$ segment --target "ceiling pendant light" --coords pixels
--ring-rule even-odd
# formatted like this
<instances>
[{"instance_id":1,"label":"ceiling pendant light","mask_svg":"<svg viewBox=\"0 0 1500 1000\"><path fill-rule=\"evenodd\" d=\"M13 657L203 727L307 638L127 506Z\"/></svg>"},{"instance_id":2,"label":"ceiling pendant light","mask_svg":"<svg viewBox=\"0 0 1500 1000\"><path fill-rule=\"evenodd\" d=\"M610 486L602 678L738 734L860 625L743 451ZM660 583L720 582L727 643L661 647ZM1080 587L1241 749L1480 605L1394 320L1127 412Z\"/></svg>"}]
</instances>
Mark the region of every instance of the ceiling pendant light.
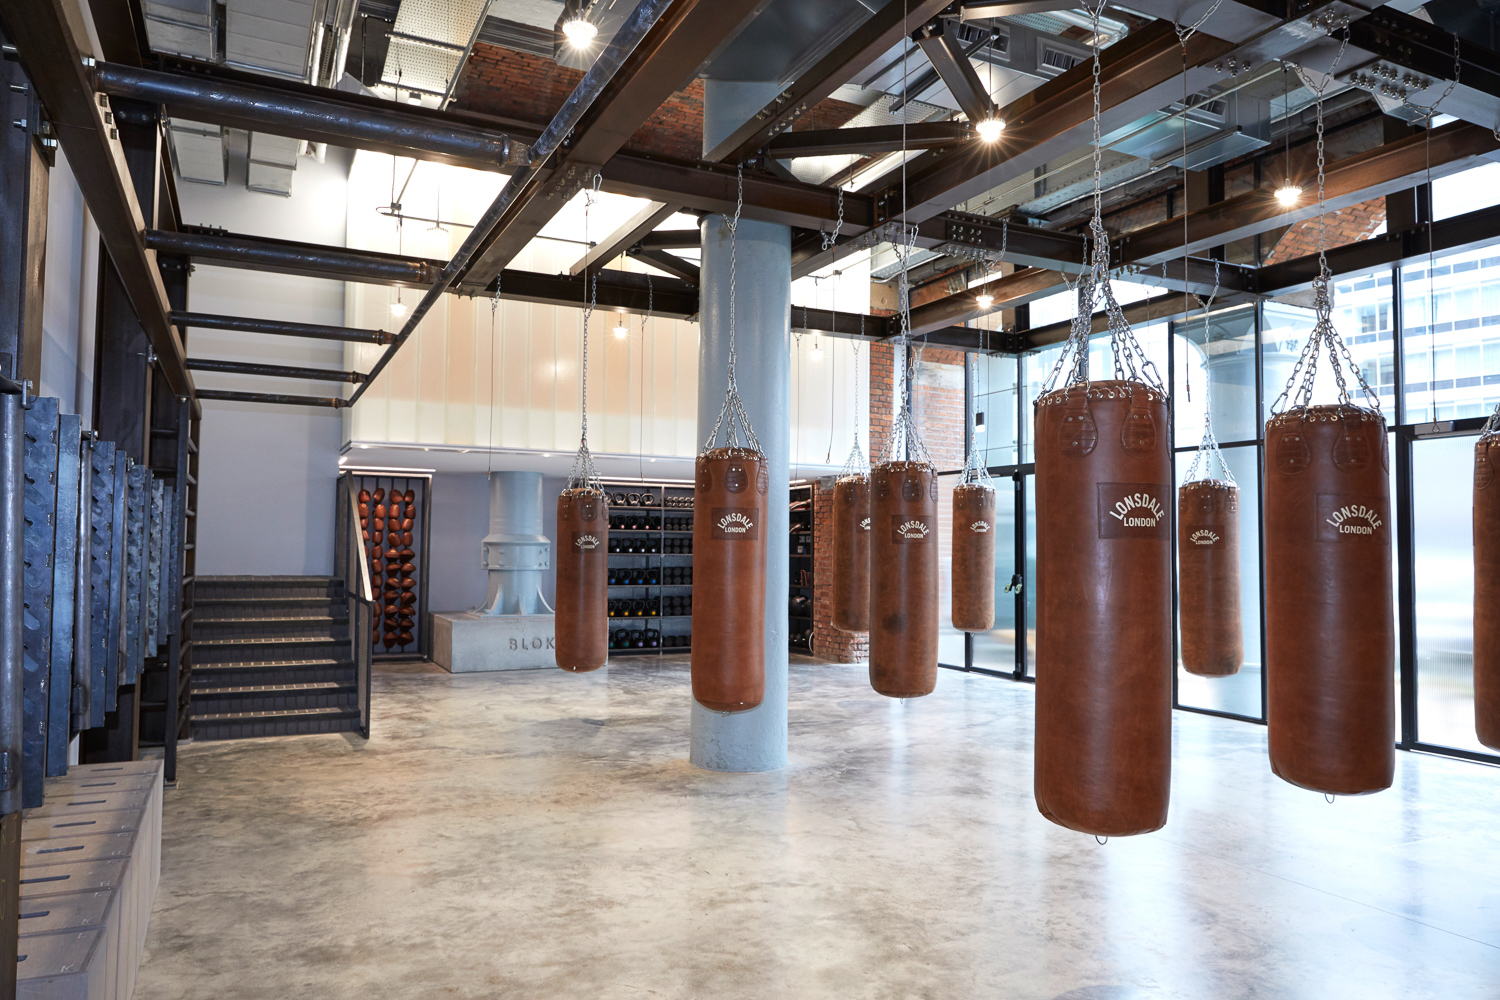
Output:
<instances>
[{"instance_id":1,"label":"ceiling pendant light","mask_svg":"<svg viewBox=\"0 0 1500 1000\"><path fill-rule=\"evenodd\" d=\"M622 321L613 327L613 333L616 339L627 339L629 332L628 328Z\"/></svg>"},{"instance_id":2,"label":"ceiling pendant light","mask_svg":"<svg viewBox=\"0 0 1500 1000\"><path fill-rule=\"evenodd\" d=\"M407 306L399 298L390 304L390 312L393 319L399 320L405 317L407 310Z\"/></svg>"},{"instance_id":3,"label":"ceiling pendant light","mask_svg":"<svg viewBox=\"0 0 1500 1000\"><path fill-rule=\"evenodd\" d=\"M816 339L809 353L812 360L816 361L821 359L823 355L823 351L820 339Z\"/></svg>"},{"instance_id":4,"label":"ceiling pendant light","mask_svg":"<svg viewBox=\"0 0 1500 1000\"><path fill-rule=\"evenodd\" d=\"M1287 87L1286 74L1286 64L1282 63L1282 76L1284 92L1284 106L1283 119L1285 164L1284 171L1284 183L1275 191L1274 196L1280 205L1289 208L1297 204L1302 193L1301 187L1292 183L1290 167L1290 133L1291 127L1289 107L1290 103L1290 91Z\"/></svg>"},{"instance_id":5,"label":"ceiling pendant light","mask_svg":"<svg viewBox=\"0 0 1500 1000\"><path fill-rule=\"evenodd\" d=\"M976 296L976 303L982 309L989 310L993 305L995 300L993 295L987 292L982 292Z\"/></svg>"},{"instance_id":6,"label":"ceiling pendant light","mask_svg":"<svg viewBox=\"0 0 1500 1000\"><path fill-rule=\"evenodd\" d=\"M1289 180L1276 190L1274 195L1277 201L1284 207L1291 207L1297 204L1302 193L1302 187L1292 184Z\"/></svg>"},{"instance_id":7,"label":"ceiling pendant light","mask_svg":"<svg viewBox=\"0 0 1500 1000\"><path fill-rule=\"evenodd\" d=\"M596 37L598 33L597 26L580 16L576 16L562 25L562 31L569 43L576 48L583 48L590 44Z\"/></svg>"},{"instance_id":8,"label":"ceiling pendant light","mask_svg":"<svg viewBox=\"0 0 1500 1000\"><path fill-rule=\"evenodd\" d=\"M983 119L976 123L975 128L978 136L981 141L988 144L996 142L1005 130L1006 124L1004 120L992 114L990 117Z\"/></svg>"}]
</instances>

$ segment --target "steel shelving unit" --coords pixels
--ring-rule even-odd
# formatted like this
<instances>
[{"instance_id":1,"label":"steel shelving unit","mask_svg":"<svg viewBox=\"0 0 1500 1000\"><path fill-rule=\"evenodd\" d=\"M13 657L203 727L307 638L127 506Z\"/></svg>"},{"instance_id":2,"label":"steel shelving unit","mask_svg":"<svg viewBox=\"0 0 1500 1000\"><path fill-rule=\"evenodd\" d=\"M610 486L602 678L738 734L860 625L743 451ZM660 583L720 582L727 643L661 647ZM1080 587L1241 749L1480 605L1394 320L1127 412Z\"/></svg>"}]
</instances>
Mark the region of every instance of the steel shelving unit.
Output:
<instances>
[{"instance_id":1,"label":"steel shelving unit","mask_svg":"<svg viewBox=\"0 0 1500 1000\"><path fill-rule=\"evenodd\" d=\"M605 480L602 486L610 496L610 550L607 563L613 580L629 573L632 582L611 582L608 589L610 605L618 612L609 617L610 656L690 652L691 604L681 604L682 613L664 614L682 599L691 600L693 486L673 483ZM685 575L687 582L665 582Z\"/></svg>"}]
</instances>

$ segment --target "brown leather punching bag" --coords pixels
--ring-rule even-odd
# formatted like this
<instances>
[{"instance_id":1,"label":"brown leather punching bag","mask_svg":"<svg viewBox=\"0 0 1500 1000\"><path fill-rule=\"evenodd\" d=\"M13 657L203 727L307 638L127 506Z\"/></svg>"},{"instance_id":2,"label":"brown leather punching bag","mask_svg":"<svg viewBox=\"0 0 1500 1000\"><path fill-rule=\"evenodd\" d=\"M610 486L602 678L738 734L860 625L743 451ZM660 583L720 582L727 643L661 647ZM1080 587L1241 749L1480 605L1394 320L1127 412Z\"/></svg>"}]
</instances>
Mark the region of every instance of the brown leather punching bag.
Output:
<instances>
[{"instance_id":1,"label":"brown leather punching bag","mask_svg":"<svg viewBox=\"0 0 1500 1000\"><path fill-rule=\"evenodd\" d=\"M1171 474L1168 406L1164 394L1140 383L1112 380L1080 384L1048 393L1037 400L1035 422L1038 598L1037 605L1035 796L1040 811L1056 824L1098 836L1122 836L1159 830L1167 820L1170 779L1172 646L1170 559Z\"/></svg>"},{"instance_id":2,"label":"brown leather punching bag","mask_svg":"<svg viewBox=\"0 0 1500 1000\"><path fill-rule=\"evenodd\" d=\"M608 510L605 494L589 487L563 490L557 501L557 540L555 631L555 657L557 665L563 669L576 672L592 671L604 665L608 654L608 594L607 590Z\"/></svg>"},{"instance_id":3,"label":"brown leather punching bag","mask_svg":"<svg viewBox=\"0 0 1500 1000\"><path fill-rule=\"evenodd\" d=\"M1386 424L1376 411L1351 405L1322 405L1293 409L1266 422L1265 554L1267 713L1272 771L1293 784L1329 794L1360 794L1387 789L1393 780L1395 642L1392 600L1392 528Z\"/></svg>"},{"instance_id":4,"label":"brown leather punching bag","mask_svg":"<svg viewBox=\"0 0 1500 1000\"><path fill-rule=\"evenodd\" d=\"M951 564L951 602L953 627L966 632L985 632L993 628L995 603L994 586L996 492L992 486L972 482L959 484L953 491L953 510Z\"/></svg>"},{"instance_id":5,"label":"brown leather punching bag","mask_svg":"<svg viewBox=\"0 0 1500 1000\"><path fill-rule=\"evenodd\" d=\"M714 448L697 457L694 502L691 679L694 698L707 709L725 713L749 710L759 705L764 693L765 644L764 639L768 495L769 480L764 456L744 448Z\"/></svg>"},{"instance_id":6,"label":"brown leather punching bag","mask_svg":"<svg viewBox=\"0 0 1500 1000\"><path fill-rule=\"evenodd\" d=\"M1500 751L1500 437L1483 438L1476 444L1473 501L1474 581L1474 682L1477 735L1480 743Z\"/></svg>"},{"instance_id":7,"label":"brown leather punching bag","mask_svg":"<svg viewBox=\"0 0 1500 1000\"><path fill-rule=\"evenodd\" d=\"M1202 676L1228 676L1238 672L1243 662L1243 646L1239 557L1239 492L1237 486L1224 480L1209 479L1190 482L1178 489L1179 615L1182 665L1190 673Z\"/></svg>"},{"instance_id":8,"label":"brown leather punching bag","mask_svg":"<svg viewBox=\"0 0 1500 1000\"><path fill-rule=\"evenodd\" d=\"M870 529L871 521L869 495L870 483L868 474L844 475L834 485L832 528L833 549L831 622L833 627L850 632L864 632L869 630L870 602Z\"/></svg>"},{"instance_id":9,"label":"brown leather punching bag","mask_svg":"<svg viewBox=\"0 0 1500 1000\"><path fill-rule=\"evenodd\" d=\"M938 662L937 481L932 466L918 462L895 461L878 464L870 473L871 496L869 674L873 690L890 697L907 698L927 695L935 689Z\"/></svg>"}]
</instances>

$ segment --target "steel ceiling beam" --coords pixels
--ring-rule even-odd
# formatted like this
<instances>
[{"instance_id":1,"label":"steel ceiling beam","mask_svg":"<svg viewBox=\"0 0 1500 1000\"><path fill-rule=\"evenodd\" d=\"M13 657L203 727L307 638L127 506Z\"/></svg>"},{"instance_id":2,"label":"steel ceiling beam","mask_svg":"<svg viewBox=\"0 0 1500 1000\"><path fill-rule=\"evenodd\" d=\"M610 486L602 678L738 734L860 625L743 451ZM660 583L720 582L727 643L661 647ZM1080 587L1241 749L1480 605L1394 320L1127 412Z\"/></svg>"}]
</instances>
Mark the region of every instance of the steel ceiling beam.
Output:
<instances>
[{"instance_id":1,"label":"steel ceiling beam","mask_svg":"<svg viewBox=\"0 0 1500 1000\"><path fill-rule=\"evenodd\" d=\"M336 280L349 280L406 287L427 287L442 272L444 261L259 237L208 231L195 227L186 227L188 231L175 233L149 229L143 235L149 249L177 254L222 266Z\"/></svg>"},{"instance_id":2,"label":"steel ceiling beam","mask_svg":"<svg viewBox=\"0 0 1500 1000\"><path fill-rule=\"evenodd\" d=\"M20 59L47 112L56 135L124 287L132 309L143 328L173 394L192 396L194 389L181 342L168 319L169 299L154 255L143 243L144 219L116 130L105 118L108 110L94 93L88 79L84 56L89 44L83 32L86 16L73 0L5 0L4 18Z\"/></svg>"},{"instance_id":3,"label":"steel ceiling beam","mask_svg":"<svg viewBox=\"0 0 1500 1000\"><path fill-rule=\"evenodd\" d=\"M493 229L481 235L480 248L458 277L459 282L473 285L471 274L486 282L514 259L566 201L609 161L660 107L722 43L733 36L760 7L764 0L673 0L593 97L557 149L533 152L542 159L517 188Z\"/></svg>"},{"instance_id":4,"label":"steel ceiling beam","mask_svg":"<svg viewBox=\"0 0 1500 1000\"><path fill-rule=\"evenodd\" d=\"M317 324L309 324L275 320L237 317L181 311L174 311L168 315L172 323L180 329L195 328L257 333L383 345L393 341L394 335L384 331Z\"/></svg>"},{"instance_id":5,"label":"steel ceiling beam","mask_svg":"<svg viewBox=\"0 0 1500 1000\"><path fill-rule=\"evenodd\" d=\"M697 228L689 230L666 230L654 231L641 237L636 244L643 249L695 249L701 247L701 234Z\"/></svg>"},{"instance_id":6,"label":"steel ceiling beam","mask_svg":"<svg viewBox=\"0 0 1500 1000\"><path fill-rule=\"evenodd\" d=\"M231 374L251 375L299 380L342 382L356 384L365 381L366 376L359 372L257 363L240 362L201 358L189 358L187 364L189 369Z\"/></svg>"},{"instance_id":7,"label":"steel ceiling beam","mask_svg":"<svg viewBox=\"0 0 1500 1000\"><path fill-rule=\"evenodd\" d=\"M1430 176L1437 179L1469 168L1500 148L1500 142L1490 129L1457 120L1431 130L1431 134L1416 134L1328 164L1325 170L1325 203L1329 212L1423 184ZM1187 250L1190 254L1318 217L1316 188L1303 192L1303 203L1288 211L1267 190L1258 190L1210 205L1190 214L1186 218ZM1184 251L1184 220L1178 217L1123 236L1117 242L1122 260L1127 263L1153 264L1180 256Z\"/></svg>"},{"instance_id":8,"label":"steel ceiling beam","mask_svg":"<svg viewBox=\"0 0 1500 1000\"><path fill-rule=\"evenodd\" d=\"M692 262L663 250L637 249L630 252L632 256L667 274L696 286L701 284L700 267Z\"/></svg>"},{"instance_id":9,"label":"steel ceiling beam","mask_svg":"<svg viewBox=\"0 0 1500 1000\"><path fill-rule=\"evenodd\" d=\"M438 115L416 112L394 102L287 81L271 84L192 72L166 72L101 61L93 67L90 76L94 87L102 93L164 106L171 116L316 142L326 142L401 156L420 152L426 160L503 171L527 161L529 136L517 137Z\"/></svg>"},{"instance_id":10,"label":"steel ceiling beam","mask_svg":"<svg viewBox=\"0 0 1500 1000\"><path fill-rule=\"evenodd\" d=\"M1054 293L1064 286L1064 277L1059 271L1033 267L1020 269L1013 273L911 310L911 330L914 336L933 332L1000 309L1011 308ZM987 309L979 307L976 297L983 292L993 297L993 304Z\"/></svg>"},{"instance_id":11,"label":"steel ceiling beam","mask_svg":"<svg viewBox=\"0 0 1500 1000\"><path fill-rule=\"evenodd\" d=\"M652 202L610 235L593 247L569 268L569 274L580 275L590 268L600 268L637 244L640 240L678 210L671 204ZM698 245L695 239L694 246Z\"/></svg>"},{"instance_id":12,"label":"steel ceiling beam","mask_svg":"<svg viewBox=\"0 0 1500 1000\"><path fill-rule=\"evenodd\" d=\"M894 47L903 43L909 32L938 14L952 0L893 0L883 6L775 98L706 153L704 159L713 162L741 163L753 156L771 138L787 130L805 112L833 94L837 89Z\"/></svg>"},{"instance_id":13,"label":"steel ceiling beam","mask_svg":"<svg viewBox=\"0 0 1500 1000\"><path fill-rule=\"evenodd\" d=\"M964 45L950 33L950 22L935 20L917 29L912 35L938 75L970 122L977 122L990 116L994 109L993 103L974 69Z\"/></svg>"},{"instance_id":14,"label":"steel ceiling beam","mask_svg":"<svg viewBox=\"0 0 1500 1000\"><path fill-rule=\"evenodd\" d=\"M972 129L967 122L939 121L889 125L784 132L772 139L766 147L767 156L778 159L838 155L871 156L916 149L935 149L974 139Z\"/></svg>"}]
</instances>

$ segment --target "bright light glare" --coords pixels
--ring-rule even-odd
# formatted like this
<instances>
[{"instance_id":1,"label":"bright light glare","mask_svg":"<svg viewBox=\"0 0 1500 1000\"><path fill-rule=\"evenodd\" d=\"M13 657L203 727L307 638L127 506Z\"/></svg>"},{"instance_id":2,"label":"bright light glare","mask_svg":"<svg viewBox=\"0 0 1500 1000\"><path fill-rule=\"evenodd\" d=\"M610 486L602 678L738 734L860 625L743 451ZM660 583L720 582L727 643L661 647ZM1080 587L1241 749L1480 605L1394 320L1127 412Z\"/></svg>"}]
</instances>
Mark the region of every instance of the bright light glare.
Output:
<instances>
[{"instance_id":1,"label":"bright light glare","mask_svg":"<svg viewBox=\"0 0 1500 1000\"><path fill-rule=\"evenodd\" d=\"M390 311L393 318L398 320L404 317L407 312L407 305L400 301L390 303Z\"/></svg>"},{"instance_id":2,"label":"bright light glare","mask_svg":"<svg viewBox=\"0 0 1500 1000\"><path fill-rule=\"evenodd\" d=\"M1302 188L1298 186L1288 183L1277 189L1274 196L1281 205L1289 207L1295 205L1299 200L1302 193Z\"/></svg>"},{"instance_id":3,"label":"bright light glare","mask_svg":"<svg viewBox=\"0 0 1500 1000\"><path fill-rule=\"evenodd\" d=\"M810 358L815 361L821 360L823 353L821 346L815 343L809 352Z\"/></svg>"},{"instance_id":4,"label":"bright light glare","mask_svg":"<svg viewBox=\"0 0 1500 1000\"><path fill-rule=\"evenodd\" d=\"M982 293L976 296L976 301L980 308L985 309L989 309L994 303L994 296L988 293Z\"/></svg>"},{"instance_id":5,"label":"bright light glare","mask_svg":"<svg viewBox=\"0 0 1500 1000\"><path fill-rule=\"evenodd\" d=\"M589 44L597 36L598 30L594 24L582 18L575 18L564 23L562 27L562 31L571 45L577 48L581 48Z\"/></svg>"},{"instance_id":6,"label":"bright light glare","mask_svg":"<svg viewBox=\"0 0 1500 1000\"><path fill-rule=\"evenodd\" d=\"M992 143L998 140L1005 129L1006 123L998 117L991 117L977 122L975 128L980 140L986 143Z\"/></svg>"},{"instance_id":7,"label":"bright light glare","mask_svg":"<svg viewBox=\"0 0 1500 1000\"><path fill-rule=\"evenodd\" d=\"M629 333L628 327L622 324L614 327L613 330L614 336L618 339L625 339Z\"/></svg>"}]
</instances>

